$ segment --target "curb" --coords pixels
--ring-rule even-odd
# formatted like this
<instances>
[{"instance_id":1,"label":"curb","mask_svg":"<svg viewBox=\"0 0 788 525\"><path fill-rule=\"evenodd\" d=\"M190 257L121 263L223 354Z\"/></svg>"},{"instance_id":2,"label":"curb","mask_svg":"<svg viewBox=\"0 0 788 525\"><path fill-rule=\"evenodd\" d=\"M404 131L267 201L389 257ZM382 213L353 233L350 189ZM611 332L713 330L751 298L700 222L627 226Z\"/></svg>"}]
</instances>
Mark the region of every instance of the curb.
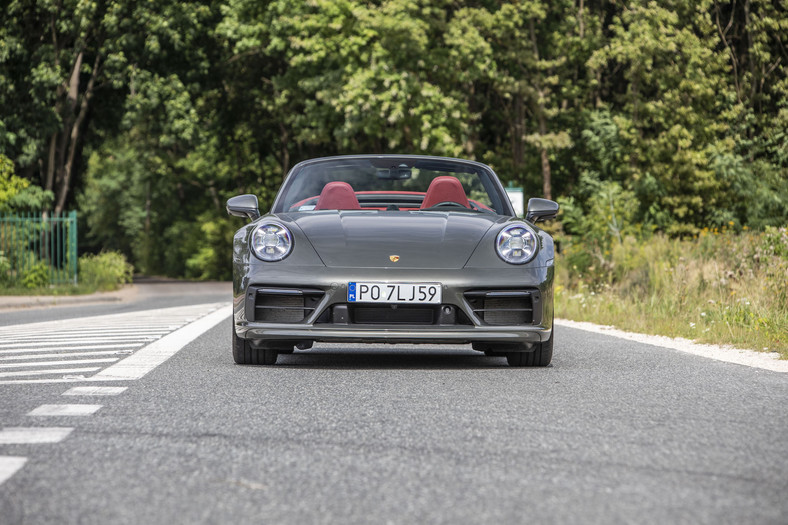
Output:
<instances>
[{"instance_id":1,"label":"curb","mask_svg":"<svg viewBox=\"0 0 788 525\"><path fill-rule=\"evenodd\" d=\"M125 286L119 290L108 292L98 292L86 295L60 296L37 296L33 295L27 296L0 296L0 311L58 306L101 303L120 302L130 299L137 295L138 289L134 284Z\"/></svg>"}]
</instances>

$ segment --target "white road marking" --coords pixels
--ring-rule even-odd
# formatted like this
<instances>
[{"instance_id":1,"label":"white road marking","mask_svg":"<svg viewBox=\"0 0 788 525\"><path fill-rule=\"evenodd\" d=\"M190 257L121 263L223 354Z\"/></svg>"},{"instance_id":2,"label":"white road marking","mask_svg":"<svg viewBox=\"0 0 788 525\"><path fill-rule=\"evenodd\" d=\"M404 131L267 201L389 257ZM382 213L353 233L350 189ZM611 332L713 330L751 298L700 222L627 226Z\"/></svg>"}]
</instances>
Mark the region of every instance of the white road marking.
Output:
<instances>
[{"instance_id":1,"label":"white road marking","mask_svg":"<svg viewBox=\"0 0 788 525\"><path fill-rule=\"evenodd\" d=\"M83 332L73 333L52 333L39 335L35 335L6 337L0 337L0 344L38 341L61 340L68 340L80 338L87 340L101 340L110 337L116 338L119 337L131 338L138 337L157 337L165 334L172 330L166 330L146 331L138 330L122 332L105 330L88 333Z\"/></svg>"},{"instance_id":2,"label":"white road marking","mask_svg":"<svg viewBox=\"0 0 788 525\"><path fill-rule=\"evenodd\" d=\"M0 372L0 378L13 377L60 374L72 374L77 373L92 372L100 369L102 367L85 367L81 368L76 368L49 370L37 370L33 371L31 370L8 372Z\"/></svg>"},{"instance_id":3,"label":"white road marking","mask_svg":"<svg viewBox=\"0 0 788 525\"><path fill-rule=\"evenodd\" d=\"M61 378L55 379L51 378L43 379L18 379L4 380L0 381L0 384L6 385L7 384L54 384L65 383L86 382L91 380L84 375L70 374L66 374ZM98 370L98 368L93 368L92 371Z\"/></svg>"},{"instance_id":4,"label":"white road marking","mask_svg":"<svg viewBox=\"0 0 788 525\"><path fill-rule=\"evenodd\" d=\"M160 325L156 325L150 321L141 321L133 325L123 326L118 326L114 323L103 325L97 325L93 323L89 325L66 328L59 324L46 327L39 327L16 332L7 327L0 332L0 338L21 337L38 337L47 335L56 336L93 336L101 334L114 334L143 333L148 334L165 332L178 326L179 324L168 323ZM60 323L57 321L52 321L48 323ZM86 319L90 318L78 318L77 320ZM41 328L45 328L43 332Z\"/></svg>"},{"instance_id":5,"label":"white road marking","mask_svg":"<svg viewBox=\"0 0 788 525\"><path fill-rule=\"evenodd\" d=\"M67 427L5 427L0 433L0 444L31 444L58 443L67 437L73 430L73 428Z\"/></svg>"},{"instance_id":6,"label":"white road marking","mask_svg":"<svg viewBox=\"0 0 788 525\"><path fill-rule=\"evenodd\" d=\"M25 457L5 456L0 456L0 484L4 483L20 469L23 467L27 460Z\"/></svg>"},{"instance_id":7,"label":"white road marking","mask_svg":"<svg viewBox=\"0 0 788 525\"><path fill-rule=\"evenodd\" d=\"M74 387L60 395L73 396L85 395L88 396L111 396L120 394L127 390L128 387L115 387L93 386L80 386Z\"/></svg>"},{"instance_id":8,"label":"white road marking","mask_svg":"<svg viewBox=\"0 0 788 525\"><path fill-rule=\"evenodd\" d=\"M98 411L104 405L82 404L70 404L52 405L46 404L38 407L27 414L29 416L86 416L91 415Z\"/></svg>"},{"instance_id":9,"label":"white road marking","mask_svg":"<svg viewBox=\"0 0 788 525\"><path fill-rule=\"evenodd\" d=\"M85 352L64 352L49 354L29 354L14 356L8 356L0 357L0 362L5 361L18 361L27 360L46 359L68 357L79 357L105 355L127 355L132 352L129 350L105 350L107 351Z\"/></svg>"},{"instance_id":10,"label":"white road marking","mask_svg":"<svg viewBox=\"0 0 788 525\"><path fill-rule=\"evenodd\" d=\"M32 367L56 366L78 364L83 364L106 363L118 361L121 358L102 358L100 359L81 359L57 361L35 362L11 363L6 363L0 364L0 369Z\"/></svg>"},{"instance_id":11,"label":"white road marking","mask_svg":"<svg viewBox=\"0 0 788 525\"><path fill-rule=\"evenodd\" d=\"M0 349L6 350L9 349L22 349L30 346L34 344L37 347L47 347L58 346L69 347L75 345L93 342L98 343L116 341L126 341L133 340L147 342L160 338L157 336L155 337L105 337L89 339L82 338L76 339L69 339L65 338L55 341L35 341L12 343L4 344L0 344Z\"/></svg>"},{"instance_id":12,"label":"white road marking","mask_svg":"<svg viewBox=\"0 0 788 525\"><path fill-rule=\"evenodd\" d=\"M23 330L14 330L10 327L0 328L0 337L4 338L36 336L42 334L42 329L54 334L62 334L67 335L73 333L80 335L88 335L102 333L107 330L112 330L124 332L140 330L161 331L171 331L181 326L181 323L175 323L169 322L161 324L156 323L150 320L141 319L140 322L133 324L119 325L114 323L108 324L97 324L93 323L88 327L74 328L72 329L64 328L61 321L55 321L36 323L42 325L51 325L42 327L30 328ZM188 319L181 318L181 322ZM87 319L85 318L80 318L76 320Z\"/></svg>"},{"instance_id":13,"label":"white road marking","mask_svg":"<svg viewBox=\"0 0 788 525\"><path fill-rule=\"evenodd\" d=\"M84 367L79 365L120 364L121 355L134 356L134 351L149 345L153 348L135 362L127 363L120 375L108 378L112 380L133 379L144 375L187 343L180 340L196 328L206 325L204 319L223 307L228 308L225 317L231 315L231 308L225 303L212 303L168 308L37 323L0 328L0 384L56 383L95 380L87 373L100 371L101 367ZM172 337L163 345L156 344L168 335ZM168 348L180 344L175 350Z\"/></svg>"},{"instance_id":14,"label":"white road marking","mask_svg":"<svg viewBox=\"0 0 788 525\"><path fill-rule=\"evenodd\" d=\"M561 326L614 337L631 341L675 350L711 359L788 374L788 360L781 360L778 352L758 352L750 350L738 349L728 346L701 344L682 338L673 338L662 336L655 336L622 331L609 326L597 325L593 323L556 319L555 324Z\"/></svg>"},{"instance_id":15,"label":"white road marking","mask_svg":"<svg viewBox=\"0 0 788 525\"><path fill-rule=\"evenodd\" d=\"M144 345L144 343L140 342L138 343L114 345L116 344L106 345L89 345L74 347L64 347L64 351L80 350L105 349L136 348ZM57 349L49 348L38 348L34 347L30 348L11 350L0 350L0 355L5 355L23 353L53 352L53 350L57 351Z\"/></svg>"},{"instance_id":16,"label":"white road marking","mask_svg":"<svg viewBox=\"0 0 788 525\"><path fill-rule=\"evenodd\" d=\"M171 357L185 346L204 333L229 317L232 313L232 305L227 305L162 338L138 351L129 357L105 369L91 378L91 380L135 380L141 378Z\"/></svg>"}]
</instances>

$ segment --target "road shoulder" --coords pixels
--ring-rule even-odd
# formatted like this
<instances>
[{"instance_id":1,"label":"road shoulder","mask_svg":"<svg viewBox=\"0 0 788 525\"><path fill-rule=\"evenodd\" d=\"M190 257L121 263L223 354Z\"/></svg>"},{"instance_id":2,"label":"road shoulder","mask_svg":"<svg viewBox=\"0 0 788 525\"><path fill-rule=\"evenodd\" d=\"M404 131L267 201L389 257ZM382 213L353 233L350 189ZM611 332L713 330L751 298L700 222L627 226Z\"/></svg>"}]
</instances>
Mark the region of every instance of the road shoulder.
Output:
<instances>
[{"instance_id":1,"label":"road shoulder","mask_svg":"<svg viewBox=\"0 0 788 525\"><path fill-rule=\"evenodd\" d=\"M674 338L642 334L623 331L610 326L597 325L589 322L582 322L560 319L555 319L555 325L614 337L631 341L675 350L711 359L788 374L788 360L782 360L778 352L760 352L719 345L700 344L684 338Z\"/></svg>"}]
</instances>

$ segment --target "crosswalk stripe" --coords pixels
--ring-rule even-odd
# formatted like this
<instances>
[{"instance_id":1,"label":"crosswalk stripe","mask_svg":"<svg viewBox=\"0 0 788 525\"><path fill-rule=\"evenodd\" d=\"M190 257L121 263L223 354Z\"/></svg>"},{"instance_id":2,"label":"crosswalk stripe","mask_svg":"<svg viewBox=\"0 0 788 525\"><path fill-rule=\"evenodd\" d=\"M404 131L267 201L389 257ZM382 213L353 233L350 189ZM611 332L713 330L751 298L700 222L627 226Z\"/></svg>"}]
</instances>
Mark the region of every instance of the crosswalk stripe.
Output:
<instances>
[{"instance_id":1,"label":"crosswalk stripe","mask_svg":"<svg viewBox=\"0 0 788 525\"><path fill-rule=\"evenodd\" d=\"M170 328L155 328L155 329L139 327L140 328L131 328L117 329L113 328L97 329L61 330L43 330L32 334L28 337L38 337L89 336L102 334L115 335L125 335L141 333L147 335L153 335L167 332ZM0 334L0 338L4 338L9 339L16 334Z\"/></svg>"},{"instance_id":2,"label":"crosswalk stripe","mask_svg":"<svg viewBox=\"0 0 788 525\"><path fill-rule=\"evenodd\" d=\"M64 348L69 351L76 350L107 349L137 348L143 345L143 341L138 343L126 344L116 345L118 344L104 345L88 345ZM5 350L0 350L0 355L24 353L49 352L53 351L53 348L27 348L23 349Z\"/></svg>"},{"instance_id":3,"label":"crosswalk stripe","mask_svg":"<svg viewBox=\"0 0 788 525\"><path fill-rule=\"evenodd\" d=\"M69 333L49 333L42 335L19 337L0 337L0 343L13 343L23 341L61 339L87 338L110 337L132 337L136 336L155 337L163 335L169 332L169 330L159 330L153 331L135 330L125 332L105 331Z\"/></svg>"},{"instance_id":4,"label":"crosswalk stripe","mask_svg":"<svg viewBox=\"0 0 788 525\"><path fill-rule=\"evenodd\" d=\"M7 456L0 456L0 484L4 483L20 469L22 468L27 460L25 457Z\"/></svg>"},{"instance_id":5,"label":"crosswalk stripe","mask_svg":"<svg viewBox=\"0 0 788 525\"><path fill-rule=\"evenodd\" d=\"M67 374L72 374L88 372L92 372L100 369L102 367L86 367L82 368L74 368L50 370L41 370L29 371L31 370L8 372L0 372L0 378L11 377L33 376L38 375Z\"/></svg>"},{"instance_id":6,"label":"crosswalk stripe","mask_svg":"<svg viewBox=\"0 0 788 525\"><path fill-rule=\"evenodd\" d=\"M150 321L142 321L133 325L118 325L113 323L105 325L92 325L89 327L83 327L78 330L83 331L102 332L106 330L116 330L120 329L128 331L133 331L138 329L143 330L147 329L152 330L159 330L170 331L178 328L182 322L186 323L191 322L187 319L183 319L176 323L170 323L160 324ZM67 329L57 325L53 325L34 329L28 329L21 331L11 331L0 328L0 337L16 337L33 336L38 335L45 331L51 333L68 333Z\"/></svg>"},{"instance_id":7,"label":"crosswalk stripe","mask_svg":"<svg viewBox=\"0 0 788 525\"><path fill-rule=\"evenodd\" d=\"M25 328L16 328L12 325L10 326L0 327L0 334L16 334L29 333L34 334L53 330L64 333L73 332L104 330L108 330L127 331L139 329L146 330L166 330L178 325L184 320L180 318L177 322L169 321L158 322L153 320L143 320L122 324L118 322L102 323L91 322L86 324L76 323L72 323L64 324L58 321L45 322L28 325L17 325Z\"/></svg>"},{"instance_id":8,"label":"crosswalk stripe","mask_svg":"<svg viewBox=\"0 0 788 525\"><path fill-rule=\"evenodd\" d=\"M29 444L58 443L67 437L73 430L73 428L67 427L5 427L0 433L0 444Z\"/></svg>"},{"instance_id":9,"label":"crosswalk stripe","mask_svg":"<svg viewBox=\"0 0 788 525\"><path fill-rule=\"evenodd\" d=\"M131 353L131 350L101 350L103 351L85 352L66 352L46 354L30 354L6 356L0 357L0 362L11 361L25 361L41 359L47 359L69 357L80 357L104 355L125 355Z\"/></svg>"},{"instance_id":10,"label":"crosswalk stripe","mask_svg":"<svg viewBox=\"0 0 788 525\"><path fill-rule=\"evenodd\" d=\"M45 404L38 407L27 414L29 416L84 416L91 415L103 407L103 405L83 404Z\"/></svg>"},{"instance_id":11,"label":"crosswalk stripe","mask_svg":"<svg viewBox=\"0 0 788 525\"><path fill-rule=\"evenodd\" d=\"M0 328L0 384L49 383L78 381L129 380L141 377L182 347L185 336L203 326L205 318L210 318L213 327L216 315L230 315L231 307L224 302L80 318L32 323ZM107 375L98 377L91 374L106 367L105 363L113 370ZM127 361L130 357L147 347L151 348L137 358ZM181 328L189 328L181 335ZM111 368L122 363L122 368Z\"/></svg>"},{"instance_id":12,"label":"crosswalk stripe","mask_svg":"<svg viewBox=\"0 0 788 525\"><path fill-rule=\"evenodd\" d=\"M135 380L141 378L171 357L186 345L208 330L212 328L232 315L232 305L228 305L213 311L196 322L192 323L177 331L172 333L136 352L132 355L109 367L94 376L94 380Z\"/></svg>"},{"instance_id":13,"label":"crosswalk stripe","mask_svg":"<svg viewBox=\"0 0 788 525\"><path fill-rule=\"evenodd\" d=\"M82 364L103 363L108 363L118 361L120 358L102 358L100 359L81 359L56 361L36 362L12 363L6 363L0 364L0 369L20 368L27 367L59 366L64 365Z\"/></svg>"},{"instance_id":14,"label":"crosswalk stripe","mask_svg":"<svg viewBox=\"0 0 788 525\"><path fill-rule=\"evenodd\" d=\"M120 394L127 390L128 387L115 387L93 386L79 386L77 387L73 387L60 395L69 396L79 396L83 395L90 396L111 396Z\"/></svg>"},{"instance_id":15,"label":"crosswalk stripe","mask_svg":"<svg viewBox=\"0 0 788 525\"><path fill-rule=\"evenodd\" d=\"M93 342L99 343L103 342L124 341L134 340L135 341L150 342L160 338L157 336L155 337L135 337L131 338L125 337L99 337L92 339L87 339L83 338L70 340L64 339L56 341L34 342L24 342L5 344L0 344L0 349L7 350L18 348L24 348L32 346L40 347L45 346L68 346Z\"/></svg>"}]
</instances>

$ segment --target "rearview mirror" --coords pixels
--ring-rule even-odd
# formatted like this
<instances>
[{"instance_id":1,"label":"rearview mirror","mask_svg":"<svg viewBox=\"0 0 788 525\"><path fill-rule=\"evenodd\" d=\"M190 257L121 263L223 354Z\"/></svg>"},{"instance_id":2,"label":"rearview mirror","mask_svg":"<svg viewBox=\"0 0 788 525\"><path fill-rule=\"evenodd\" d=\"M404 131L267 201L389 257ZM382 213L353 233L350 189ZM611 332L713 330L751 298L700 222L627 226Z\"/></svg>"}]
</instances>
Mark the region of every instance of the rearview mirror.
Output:
<instances>
[{"instance_id":1,"label":"rearview mirror","mask_svg":"<svg viewBox=\"0 0 788 525\"><path fill-rule=\"evenodd\" d=\"M251 220L255 220L261 216L258 207L258 201L256 196L252 194L245 194L230 198L227 202L226 208L228 213L233 216L242 217L246 217Z\"/></svg>"},{"instance_id":2,"label":"rearview mirror","mask_svg":"<svg viewBox=\"0 0 788 525\"><path fill-rule=\"evenodd\" d=\"M559 210L559 205L555 201L539 198L529 198L526 214L526 220L533 222L539 222L555 218Z\"/></svg>"},{"instance_id":3,"label":"rearview mirror","mask_svg":"<svg viewBox=\"0 0 788 525\"><path fill-rule=\"evenodd\" d=\"M385 180L406 180L412 178L412 169L403 163L398 166L393 166L389 168L377 168L377 178Z\"/></svg>"}]
</instances>

